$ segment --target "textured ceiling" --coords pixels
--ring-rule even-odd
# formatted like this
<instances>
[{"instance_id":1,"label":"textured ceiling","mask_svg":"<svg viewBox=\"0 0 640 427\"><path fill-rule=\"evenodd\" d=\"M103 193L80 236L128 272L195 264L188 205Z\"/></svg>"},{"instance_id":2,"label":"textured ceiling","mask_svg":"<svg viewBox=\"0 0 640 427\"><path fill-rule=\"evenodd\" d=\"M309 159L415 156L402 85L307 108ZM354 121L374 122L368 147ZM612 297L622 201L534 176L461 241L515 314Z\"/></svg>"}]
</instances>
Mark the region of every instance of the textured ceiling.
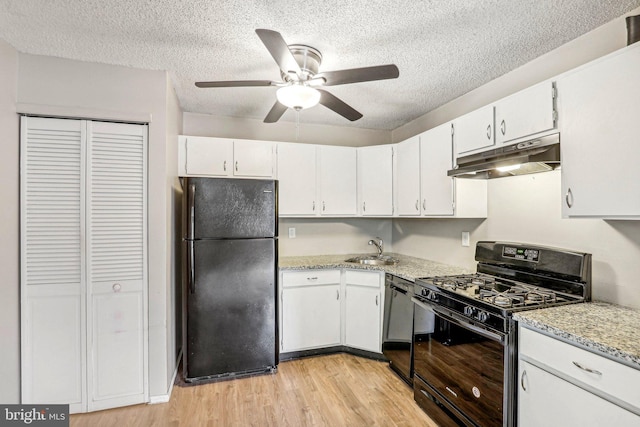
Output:
<instances>
[{"instance_id":1,"label":"textured ceiling","mask_svg":"<svg viewBox=\"0 0 640 427\"><path fill-rule=\"evenodd\" d=\"M0 37L22 52L149 69L168 70L184 111L217 115L263 119L275 100L275 87L200 89L194 86L194 81L259 79L280 80L279 69L255 33L256 28L272 29L281 33L288 44L309 44L322 52L323 60L320 71L325 71L395 63L400 71L399 79L328 87L329 91L365 115L353 123L321 106L302 111L299 119L304 122L389 130L394 129L489 81L639 6L640 0L405 0L291 1L277 0L233 1L211 0L0 0ZM295 113L289 109L280 120L295 121Z\"/></svg>"}]
</instances>

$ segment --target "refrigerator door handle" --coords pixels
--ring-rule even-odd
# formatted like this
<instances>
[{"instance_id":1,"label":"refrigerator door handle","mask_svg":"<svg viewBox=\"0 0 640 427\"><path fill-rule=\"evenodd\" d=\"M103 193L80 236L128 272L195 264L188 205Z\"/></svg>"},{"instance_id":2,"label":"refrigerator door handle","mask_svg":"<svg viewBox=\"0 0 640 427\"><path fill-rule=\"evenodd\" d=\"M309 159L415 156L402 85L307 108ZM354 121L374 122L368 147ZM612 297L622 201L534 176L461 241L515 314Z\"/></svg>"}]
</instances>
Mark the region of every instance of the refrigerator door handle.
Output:
<instances>
[{"instance_id":1,"label":"refrigerator door handle","mask_svg":"<svg viewBox=\"0 0 640 427\"><path fill-rule=\"evenodd\" d=\"M195 273L194 262L195 264L194 257L194 242L192 239L189 243L189 277L190 277L189 281L189 285L190 293L193 294L195 293Z\"/></svg>"},{"instance_id":2,"label":"refrigerator door handle","mask_svg":"<svg viewBox=\"0 0 640 427\"><path fill-rule=\"evenodd\" d=\"M196 192L195 184L191 184L189 188L189 208L190 220L189 239L194 239L195 231L195 190Z\"/></svg>"}]
</instances>

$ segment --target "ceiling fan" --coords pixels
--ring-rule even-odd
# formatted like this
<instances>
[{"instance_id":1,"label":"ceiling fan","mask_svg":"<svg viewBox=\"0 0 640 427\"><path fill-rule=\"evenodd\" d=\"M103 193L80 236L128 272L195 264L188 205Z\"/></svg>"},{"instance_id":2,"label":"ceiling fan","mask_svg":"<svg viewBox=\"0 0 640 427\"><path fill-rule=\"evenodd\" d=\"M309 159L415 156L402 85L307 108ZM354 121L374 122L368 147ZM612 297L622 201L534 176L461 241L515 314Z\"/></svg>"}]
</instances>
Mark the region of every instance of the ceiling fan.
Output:
<instances>
[{"instance_id":1,"label":"ceiling fan","mask_svg":"<svg viewBox=\"0 0 640 427\"><path fill-rule=\"evenodd\" d=\"M323 72L318 72L323 57L318 50L310 46L294 44L288 46L279 32L266 29L255 29L257 34L270 53L281 70L282 81L258 80L222 81L196 82L195 85L200 88L275 86L279 88L276 94L277 100L264 120L265 124L277 122L287 109L291 108L297 111L315 106L319 103L351 121L359 120L363 115L343 101L320 87L397 78L400 74L397 66L393 64Z\"/></svg>"}]
</instances>

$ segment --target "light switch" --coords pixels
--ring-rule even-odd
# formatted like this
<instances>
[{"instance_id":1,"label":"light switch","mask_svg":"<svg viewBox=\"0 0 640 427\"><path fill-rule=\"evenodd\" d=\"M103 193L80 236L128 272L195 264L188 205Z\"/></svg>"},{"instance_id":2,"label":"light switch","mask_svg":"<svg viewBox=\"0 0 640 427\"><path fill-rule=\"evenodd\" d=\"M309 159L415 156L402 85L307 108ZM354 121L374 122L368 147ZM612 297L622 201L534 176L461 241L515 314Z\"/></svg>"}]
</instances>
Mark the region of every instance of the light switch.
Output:
<instances>
[{"instance_id":1,"label":"light switch","mask_svg":"<svg viewBox=\"0 0 640 427\"><path fill-rule=\"evenodd\" d=\"M294 227L290 227L288 230L288 234L289 238L296 238L296 229Z\"/></svg>"},{"instance_id":2,"label":"light switch","mask_svg":"<svg viewBox=\"0 0 640 427\"><path fill-rule=\"evenodd\" d=\"M470 233L466 231L463 231L462 234L462 246L464 247L468 247L470 244Z\"/></svg>"}]
</instances>

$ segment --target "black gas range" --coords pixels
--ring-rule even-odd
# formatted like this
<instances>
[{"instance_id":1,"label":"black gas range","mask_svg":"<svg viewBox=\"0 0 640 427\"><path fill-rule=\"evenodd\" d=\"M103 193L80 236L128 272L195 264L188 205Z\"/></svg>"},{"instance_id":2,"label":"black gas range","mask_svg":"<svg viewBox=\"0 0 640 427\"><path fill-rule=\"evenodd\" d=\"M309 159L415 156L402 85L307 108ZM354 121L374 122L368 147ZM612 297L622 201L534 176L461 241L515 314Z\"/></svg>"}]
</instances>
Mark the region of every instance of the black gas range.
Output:
<instances>
[{"instance_id":1,"label":"black gas range","mask_svg":"<svg viewBox=\"0 0 640 427\"><path fill-rule=\"evenodd\" d=\"M591 290L591 255L569 250L519 243L480 241L476 247L477 272L473 274L422 278L416 279L413 300L415 304L414 329L414 395L419 404L441 425L493 426L515 426L515 390L517 351L516 324L512 317L513 312L589 301Z\"/></svg>"}]
</instances>

